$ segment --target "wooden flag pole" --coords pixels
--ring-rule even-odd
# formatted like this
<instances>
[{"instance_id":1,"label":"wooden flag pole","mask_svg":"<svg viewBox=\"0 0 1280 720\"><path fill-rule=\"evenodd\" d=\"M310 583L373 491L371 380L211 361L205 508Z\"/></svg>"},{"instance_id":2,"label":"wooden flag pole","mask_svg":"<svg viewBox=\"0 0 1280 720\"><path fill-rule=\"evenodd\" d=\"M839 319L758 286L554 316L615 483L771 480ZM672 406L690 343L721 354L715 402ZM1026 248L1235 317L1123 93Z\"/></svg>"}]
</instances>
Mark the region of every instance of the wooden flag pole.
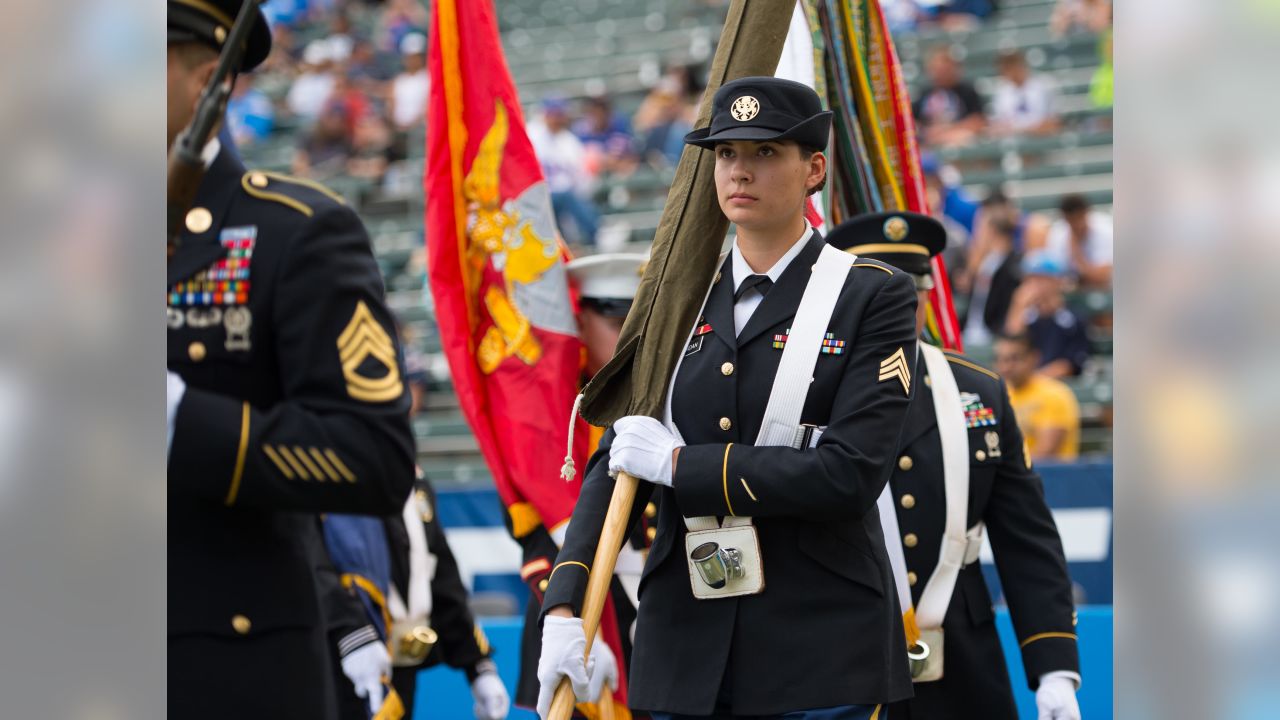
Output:
<instances>
[{"instance_id":1,"label":"wooden flag pole","mask_svg":"<svg viewBox=\"0 0 1280 720\"><path fill-rule=\"evenodd\" d=\"M701 297L701 291L709 281L728 224L715 201L714 162L703 162L702 149L686 146L671 187L640 292L620 339L619 348L654 316L659 323L682 322L682 327L663 328L654 347L638 349L642 365L656 371L626 375L643 379L645 387L631 397L629 413L658 416L678 351ZM697 127L709 124L714 93L726 80L753 75L774 75L795 6L795 1L767 0L733 0L729 8L698 113ZM596 634L639 481L624 472L617 476L586 588L582 614L588 654ZM698 287L671 288L668 262L674 249L692 248L710 272L696 280ZM574 708L574 696L570 682L563 678L555 693L548 718L552 720L568 720ZM672 302L683 305L674 312L667 312ZM638 307L643 299L650 303L650 307ZM707 230L718 227L718 236Z\"/></svg>"}]
</instances>

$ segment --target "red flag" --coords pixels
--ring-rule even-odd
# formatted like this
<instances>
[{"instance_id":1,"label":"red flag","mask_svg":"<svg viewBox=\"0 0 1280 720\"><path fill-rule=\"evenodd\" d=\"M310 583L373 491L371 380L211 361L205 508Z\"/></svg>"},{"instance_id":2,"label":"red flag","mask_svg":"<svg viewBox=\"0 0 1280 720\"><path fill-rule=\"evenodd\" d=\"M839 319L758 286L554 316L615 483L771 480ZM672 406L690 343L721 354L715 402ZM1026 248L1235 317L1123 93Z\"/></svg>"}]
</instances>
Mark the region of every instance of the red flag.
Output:
<instances>
[{"instance_id":1,"label":"red flag","mask_svg":"<svg viewBox=\"0 0 1280 720\"><path fill-rule=\"evenodd\" d=\"M497 491L518 526L541 524L554 533L568 521L581 486L580 476L567 483L560 477L568 435L568 423L581 371L581 348L561 243L538 161L527 135L518 96L503 54L492 3L487 0L435 0L428 61L431 85L427 118L426 163L424 178L428 277L443 347L459 401L493 476ZM586 455L586 431L576 434L574 456ZM616 698L625 707L625 671ZM618 639L617 627L602 632L602 638ZM621 664L624 658L619 647L612 647Z\"/></svg>"}]
</instances>

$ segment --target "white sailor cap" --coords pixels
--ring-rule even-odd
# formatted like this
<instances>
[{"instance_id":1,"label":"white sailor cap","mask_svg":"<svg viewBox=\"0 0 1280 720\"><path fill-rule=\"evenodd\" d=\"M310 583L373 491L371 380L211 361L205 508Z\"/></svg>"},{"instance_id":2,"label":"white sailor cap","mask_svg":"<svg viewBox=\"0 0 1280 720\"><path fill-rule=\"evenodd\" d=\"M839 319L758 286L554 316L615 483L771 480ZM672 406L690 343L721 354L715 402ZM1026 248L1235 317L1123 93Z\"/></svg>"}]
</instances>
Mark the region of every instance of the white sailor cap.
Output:
<instances>
[{"instance_id":1,"label":"white sailor cap","mask_svg":"<svg viewBox=\"0 0 1280 720\"><path fill-rule=\"evenodd\" d=\"M584 305L591 306L603 314L620 317L625 316L636 295L648 258L644 253L603 253L575 259L567 264L567 269L578 288Z\"/></svg>"}]
</instances>

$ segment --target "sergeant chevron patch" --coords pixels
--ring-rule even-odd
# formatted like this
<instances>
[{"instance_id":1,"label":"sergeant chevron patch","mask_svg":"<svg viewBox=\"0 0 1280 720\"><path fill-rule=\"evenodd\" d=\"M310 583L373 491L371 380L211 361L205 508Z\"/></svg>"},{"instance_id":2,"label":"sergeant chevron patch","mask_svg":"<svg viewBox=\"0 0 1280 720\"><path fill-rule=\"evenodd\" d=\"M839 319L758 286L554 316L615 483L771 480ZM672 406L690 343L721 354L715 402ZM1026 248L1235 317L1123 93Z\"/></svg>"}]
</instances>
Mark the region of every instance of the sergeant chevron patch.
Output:
<instances>
[{"instance_id":1,"label":"sergeant chevron patch","mask_svg":"<svg viewBox=\"0 0 1280 720\"><path fill-rule=\"evenodd\" d=\"M351 319L336 341L348 394L354 399L367 402L385 402L398 398L403 392L395 347L390 337L374 317L364 301L359 301ZM370 370L377 371L372 365L381 365L386 371L379 376L370 376ZM377 361L370 364L367 360Z\"/></svg>"},{"instance_id":2,"label":"sergeant chevron patch","mask_svg":"<svg viewBox=\"0 0 1280 720\"><path fill-rule=\"evenodd\" d=\"M906 394L910 395L910 384L911 380L910 371L902 347L880 363L879 380L881 382L888 380L898 379L902 385Z\"/></svg>"}]
</instances>

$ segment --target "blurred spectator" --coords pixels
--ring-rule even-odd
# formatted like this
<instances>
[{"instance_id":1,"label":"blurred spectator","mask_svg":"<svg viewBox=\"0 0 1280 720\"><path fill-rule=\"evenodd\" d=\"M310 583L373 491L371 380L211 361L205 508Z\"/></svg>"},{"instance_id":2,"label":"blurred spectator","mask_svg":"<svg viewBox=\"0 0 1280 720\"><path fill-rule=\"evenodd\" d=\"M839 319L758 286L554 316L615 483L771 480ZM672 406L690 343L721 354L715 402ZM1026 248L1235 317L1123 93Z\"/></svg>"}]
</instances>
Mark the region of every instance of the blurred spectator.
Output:
<instances>
[{"instance_id":1,"label":"blurred spectator","mask_svg":"<svg viewBox=\"0 0 1280 720\"><path fill-rule=\"evenodd\" d=\"M326 103L326 107L335 106L342 112L348 137L354 137L358 125L367 116L374 112L370 98L343 73L335 73L334 82L330 95Z\"/></svg>"},{"instance_id":2,"label":"blurred spectator","mask_svg":"<svg viewBox=\"0 0 1280 720\"><path fill-rule=\"evenodd\" d=\"M633 118L633 126L640 145L640 154L647 161L659 167L677 164L684 148L683 137L692 129L688 111L676 83L665 77L644 99Z\"/></svg>"},{"instance_id":3,"label":"blurred spectator","mask_svg":"<svg viewBox=\"0 0 1280 720\"><path fill-rule=\"evenodd\" d=\"M935 173L925 174L925 198L931 216L942 224L946 234L946 244L942 253L942 260L947 268L963 268L966 249L970 244L970 233L960 222L946 214L946 204L945 197L949 189L943 185L941 177Z\"/></svg>"},{"instance_id":4,"label":"blurred spectator","mask_svg":"<svg viewBox=\"0 0 1280 720\"><path fill-rule=\"evenodd\" d=\"M1113 261L1113 221L1111 216L1092 210L1086 197L1078 194L1063 196L1060 204L1061 218L1053 222L1048 231L1044 249L1056 262L1067 267L1082 286L1097 288L1110 287Z\"/></svg>"},{"instance_id":5,"label":"blurred spectator","mask_svg":"<svg viewBox=\"0 0 1280 720\"><path fill-rule=\"evenodd\" d=\"M1010 402L1022 431L1032 460L1075 461L1079 453L1080 413L1076 397L1067 385L1036 370L1040 355L1026 335L1001 336L994 345L995 369L1006 381Z\"/></svg>"},{"instance_id":6,"label":"blurred spectator","mask_svg":"<svg viewBox=\"0 0 1280 720\"><path fill-rule=\"evenodd\" d=\"M371 113L363 116L357 123L353 135L351 156L347 165L347 175L377 182L381 180L393 158L393 136L387 122L379 115Z\"/></svg>"},{"instance_id":7,"label":"blurred spectator","mask_svg":"<svg viewBox=\"0 0 1280 720\"><path fill-rule=\"evenodd\" d=\"M967 345L989 345L994 336L1002 332L1015 294L1022 280L1021 255L1014 247L1014 226L1009 218L993 214L984 217L982 231L975 235L975 241L970 252L965 272L970 290L966 316L963 323L963 342Z\"/></svg>"},{"instance_id":8,"label":"blurred spectator","mask_svg":"<svg viewBox=\"0 0 1280 720\"><path fill-rule=\"evenodd\" d=\"M581 141L569 130L570 122L567 105L562 98L549 98L543 101L543 113L527 125L529 138L539 159L550 194L558 226L563 234L571 227L574 231L569 237L580 244L594 246L599 222L599 212L586 196L589 180L585 168L585 150Z\"/></svg>"},{"instance_id":9,"label":"blurred spectator","mask_svg":"<svg viewBox=\"0 0 1280 720\"><path fill-rule=\"evenodd\" d=\"M363 39L357 39L354 44L347 65L347 75L358 85L367 92L374 93L374 88L391 79L391 74L379 59L372 44L368 41Z\"/></svg>"},{"instance_id":10,"label":"blurred spectator","mask_svg":"<svg viewBox=\"0 0 1280 720\"><path fill-rule=\"evenodd\" d=\"M429 77L426 65L427 38L423 34L415 32L404 35L399 47L404 69L393 79L390 97L390 115L396 128L403 131L418 127L423 121L429 94Z\"/></svg>"},{"instance_id":11,"label":"blurred spectator","mask_svg":"<svg viewBox=\"0 0 1280 720\"><path fill-rule=\"evenodd\" d=\"M1107 29L1099 40L1099 47L1100 63L1090 80L1089 93L1092 105L1096 108L1111 108L1113 104L1114 81L1113 74L1113 30Z\"/></svg>"},{"instance_id":12,"label":"blurred spectator","mask_svg":"<svg viewBox=\"0 0 1280 720\"><path fill-rule=\"evenodd\" d=\"M249 77L242 77L234 84L232 94L228 101L226 115L227 126L236 145L240 147L245 147L266 138L272 131L274 124L274 108L269 98L262 92L254 87Z\"/></svg>"},{"instance_id":13,"label":"blurred spectator","mask_svg":"<svg viewBox=\"0 0 1280 720\"><path fill-rule=\"evenodd\" d=\"M326 106L312 129L303 135L301 142L295 151L292 170L293 174L314 179L326 179L345 172L353 151L351 136L348 131L346 114L339 104L333 103Z\"/></svg>"},{"instance_id":14,"label":"blurred spectator","mask_svg":"<svg viewBox=\"0 0 1280 720\"><path fill-rule=\"evenodd\" d=\"M423 34L428 27L430 19L427 4L417 0L388 0L378 19L377 36L376 44L382 52L393 53L397 52L403 39L407 34L416 33Z\"/></svg>"},{"instance_id":15,"label":"blurred spectator","mask_svg":"<svg viewBox=\"0 0 1280 720\"><path fill-rule=\"evenodd\" d=\"M921 17L921 10L919 4L916 0L882 0L881 5L891 35L895 36L901 33L914 32Z\"/></svg>"},{"instance_id":16,"label":"blurred spectator","mask_svg":"<svg viewBox=\"0 0 1280 720\"><path fill-rule=\"evenodd\" d=\"M970 32L981 27L982 20L990 16L994 9L994 3L990 0L917 0L925 17L934 21L944 30L956 32Z\"/></svg>"},{"instance_id":17,"label":"blurred spectator","mask_svg":"<svg viewBox=\"0 0 1280 720\"><path fill-rule=\"evenodd\" d=\"M583 143L586 153L586 170L592 176L601 174L624 175L629 173L635 168L636 160L629 124L625 118L614 113L610 101L604 97L593 97L586 100L582 117L574 124L573 132Z\"/></svg>"},{"instance_id":18,"label":"blurred spectator","mask_svg":"<svg viewBox=\"0 0 1280 720\"><path fill-rule=\"evenodd\" d=\"M1111 25L1112 7L1110 0L1057 0L1050 19L1050 29L1054 37L1060 37L1076 29L1081 29L1093 33L1099 33Z\"/></svg>"},{"instance_id":19,"label":"blurred spectator","mask_svg":"<svg viewBox=\"0 0 1280 720\"><path fill-rule=\"evenodd\" d=\"M922 138L925 144L951 146L971 142L982 131L986 123L982 102L974 86L964 79L961 65L954 59L946 45L931 49L926 62L926 72L931 82L913 105L913 112L917 120Z\"/></svg>"},{"instance_id":20,"label":"blurred spectator","mask_svg":"<svg viewBox=\"0 0 1280 720\"><path fill-rule=\"evenodd\" d=\"M1056 110L1056 88L1048 78L1039 74L1032 74L1021 50L1010 50L1001 53L997 60L999 76L992 102L990 133L1000 136L1017 134L1042 135L1058 132L1061 124Z\"/></svg>"},{"instance_id":21,"label":"blurred spectator","mask_svg":"<svg viewBox=\"0 0 1280 720\"><path fill-rule=\"evenodd\" d=\"M1064 291L1066 267L1044 251L1033 251L1026 255L1023 265L1024 279L1014 294L1006 324L1006 334L1027 333L1039 354L1040 372L1049 377L1062 378L1079 375L1091 352L1084 322L1066 305Z\"/></svg>"},{"instance_id":22,"label":"blurred spectator","mask_svg":"<svg viewBox=\"0 0 1280 720\"><path fill-rule=\"evenodd\" d=\"M925 151L921 155L921 169L927 183L935 181L939 189L940 205L930 204L930 208L939 208L945 216L962 226L967 234L973 234L975 216L980 205L961 187L959 173L949 165L943 166L935 153Z\"/></svg>"},{"instance_id":23,"label":"blurred spectator","mask_svg":"<svg viewBox=\"0 0 1280 720\"><path fill-rule=\"evenodd\" d=\"M304 49L302 60L302 72L294 81L289 90L286 100L286 106L292 115L307 122L312 121L320 115L334 88L335 78L330 48L326 40L312 40Z\"/></svg>"},{"instance_id":24,"label":"blurred spectator","mask_svg":"<svg viewBox=\"0 0 1280 720\"><path fill-rule=\"evenodd\" d=\"M396 321L397 335L400 340L400 348L404 370L404 377L409 387L412 399L409 414L411 418L416 417L425 407L427 387L429 382L428 360L420 348L419 341L410 327L397 317Z\"/></svg>"}]
</instances>

